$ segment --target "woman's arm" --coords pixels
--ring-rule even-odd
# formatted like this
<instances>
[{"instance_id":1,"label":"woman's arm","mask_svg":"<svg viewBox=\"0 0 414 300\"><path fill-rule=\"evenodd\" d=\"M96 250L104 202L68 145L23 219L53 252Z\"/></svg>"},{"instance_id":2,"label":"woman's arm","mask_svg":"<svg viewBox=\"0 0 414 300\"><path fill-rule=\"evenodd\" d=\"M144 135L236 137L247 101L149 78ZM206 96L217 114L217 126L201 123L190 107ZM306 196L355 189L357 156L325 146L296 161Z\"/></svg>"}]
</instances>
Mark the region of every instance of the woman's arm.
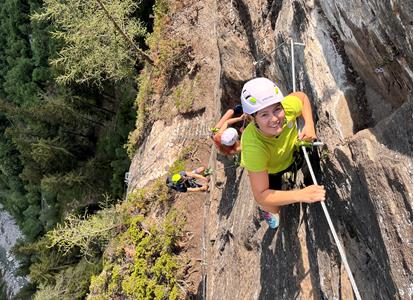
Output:
<instances>
[{"instance_id":1,"label":"woman's arm","mask_svg":"<svg viewBox=\"0 0 414 300\"><path fill-rule=\"evenodd\" d=\"M208 188L208 186L201 186L203 187L191 188L187 188L188 193L189 192L193 192L206 191Z\"/></svg>"},{"instance_id":2,"label":"woman's arm","mask_svg":"<svg viewBox=\"0 0 414 300\"><path fill-rule=\"evenodd\" d=\"M248 171L249 176L253 194L257 203L264 206L279 206L291 204L301 202L311 203L325 200L325 191L323 186L313 185L306 187L306 188L288 191L273 190L269 189L269 183L268 174L266 171L260 172L252 172Z\"/></svg>"},{"instance_id":3,"label":"woman's arm","mask_svg":"<svg viewBox=\"0 0 414 300\"><path fill-rule=\"evenodd\" d=\"M218 130L217 134L222 134L228 127L228 126L238 122L243 121L246 117L246 115L244 113L242 116L234 118L229 119L223 123L221 127L219 127L219 132Z\"/></svg>"},{"instance_id":4,"label":"woman's arm","mask_svg":"<svg viewBox=\"0 0 414 300\"><path fill-rule=\"evenodd\" d=\"M243 121L245 118L246 120L247 115L246 114L242 114L240 117L232 118L228 120L227 119L227 123L226 121L227 125L231 125L238 122Z\"/></svg>"},{"instance_id":5,"label":"woman's arm","mask_svg":"<svg viewBox=\"0 0 414 300\"><path fill-rule=\"evenodd\" d=\"M230 119L234 114L234 110L232 109L227 110L226 112L215 126L215 128L219 128L220 129L226 121Z\"/></svg>"},{"instance_id":6,"label":"woman's arm","mask_svg":"<svg viewBox=\"0 0 414 300\"><path fill-rule=\"evenodd\" d=\"M297 97L301 100L302 104L302 116L304 120L305 123L299 135L299 139L304 140L311 141L317 138L316 137L311 105L309 99L305 93L301 92L294 92L294 93L289 94Z\"/></svg>"},{"instance_id":7,"label":"woman's arm","mask_svg":"<svg viewBox=\"0 0 414 300\"><path fill-rule=\"evenodd\" d=\"M208 182L208 178L203 176L204 175L202 175L195 173L187 171L186 172L187 176L190 177L191 177L203 180L207 182Z\"/></svg>"}]
</instances>

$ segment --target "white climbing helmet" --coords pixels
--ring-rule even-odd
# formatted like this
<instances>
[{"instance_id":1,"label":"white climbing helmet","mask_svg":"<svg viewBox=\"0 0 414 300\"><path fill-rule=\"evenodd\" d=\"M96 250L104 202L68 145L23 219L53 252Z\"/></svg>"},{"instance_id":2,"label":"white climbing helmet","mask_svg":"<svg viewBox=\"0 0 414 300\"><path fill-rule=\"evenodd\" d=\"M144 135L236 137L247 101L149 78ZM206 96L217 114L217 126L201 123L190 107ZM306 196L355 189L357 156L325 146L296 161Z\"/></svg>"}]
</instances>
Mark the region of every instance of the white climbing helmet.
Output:
<instances>
[{"instance_id":1,"label":"white climbing helmet","mask_svg":"<svg viewBox=\"0 0 414 300\"><path fill-rule=\"evenodd\" d=\"M241 94L241 101L244 113L251 114L255 113L261 109L273 104L278 103L282 101L284 97L282 93L275 83L268 79L263 77L259 77L250 80L244 84Z\"/></svg>"},{"instance_id":2,"label":"white climbing helmet","mask_svg":"<svg viewBox=\"0 0 414 300\"><path fill-rule=\"evenodd\" d=\"M233 146L237 140L238 138L238 133L236 129L232 128L228 128L222 133L221 138L221 144L227 146Z\"/></svg>"}]
</instances>

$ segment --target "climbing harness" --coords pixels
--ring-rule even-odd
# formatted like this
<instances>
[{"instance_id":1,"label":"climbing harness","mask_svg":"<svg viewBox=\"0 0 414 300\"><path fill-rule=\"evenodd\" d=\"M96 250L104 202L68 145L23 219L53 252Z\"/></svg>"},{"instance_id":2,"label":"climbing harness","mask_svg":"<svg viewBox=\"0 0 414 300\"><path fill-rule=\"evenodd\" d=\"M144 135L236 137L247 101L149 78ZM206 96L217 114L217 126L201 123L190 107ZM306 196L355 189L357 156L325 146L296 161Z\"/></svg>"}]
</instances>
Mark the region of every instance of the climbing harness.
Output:
<instances>
[{"instance_id":1,"label":"climbing harness","mask_svg":"<svg viewBox=\"0 0 414 300\"><path fill-rule=\"evenodd\" d=\"M362 300L360 295L349 265L343 248L338 237L327 209L324 201L320 202L332 234L333 236L343 262L353 289L355 295L357 300ZM292 72L293 92L297 91L296 90L295 73L294 56L294 45L305 45L301 43L294 43L292 37L291 42L291 50ZM316 185L318 184L312 167L309 158L305 145L299 146L302 150L312 178L314 184Z\"/></svg>"}]
</instances>

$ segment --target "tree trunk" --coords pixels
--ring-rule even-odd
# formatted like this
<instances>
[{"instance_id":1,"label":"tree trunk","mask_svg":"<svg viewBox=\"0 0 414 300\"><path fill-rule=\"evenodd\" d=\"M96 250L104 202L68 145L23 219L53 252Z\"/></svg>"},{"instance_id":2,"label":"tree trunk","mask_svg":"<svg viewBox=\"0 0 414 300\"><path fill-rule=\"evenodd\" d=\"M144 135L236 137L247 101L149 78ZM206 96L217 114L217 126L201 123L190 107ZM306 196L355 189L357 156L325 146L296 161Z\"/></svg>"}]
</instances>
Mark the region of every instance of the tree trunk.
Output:
<instances>
[{"instance_id":1,"label":"tree trunk","mask_svg":"<svg viewBox=\"0 0 414 300\"><path fill-rule=\"evenodd\" d=\"M101 7L105 12L105 13L110 20L111 20L115 27L121 34L138 53L140 57L150 64L154 66L154 63L150 56L148 55L136 45L128 35L123 31L115 20L111 15L101 0L96 0Z\"/></svg>"}]
</instances>

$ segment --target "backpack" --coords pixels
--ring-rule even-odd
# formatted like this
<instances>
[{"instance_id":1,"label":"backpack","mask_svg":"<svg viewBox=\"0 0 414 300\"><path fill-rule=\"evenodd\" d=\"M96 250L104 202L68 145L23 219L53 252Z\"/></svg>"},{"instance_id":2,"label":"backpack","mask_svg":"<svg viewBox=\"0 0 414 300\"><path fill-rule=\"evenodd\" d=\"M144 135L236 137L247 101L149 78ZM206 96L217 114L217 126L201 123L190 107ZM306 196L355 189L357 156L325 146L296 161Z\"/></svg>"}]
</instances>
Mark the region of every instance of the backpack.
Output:
<instances>
[{"instance_id":1,"label":"backpack","mask_svg":"<svg viewBox=\"0 0 414 300\"><path fill-rule=\"evenodd\" d=\"M167 187L172 189L177 190L177 186L172 182L171 176L168 176L166 180L166 183Z\"/></svg>"}]
</instances>

